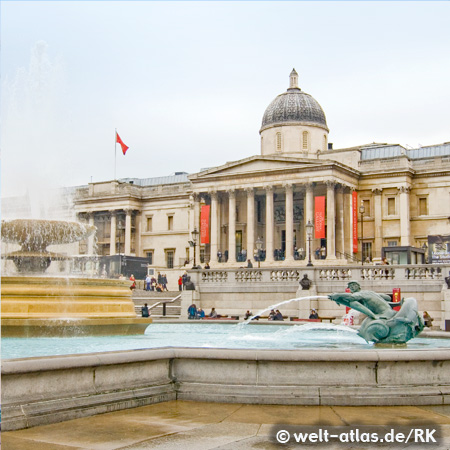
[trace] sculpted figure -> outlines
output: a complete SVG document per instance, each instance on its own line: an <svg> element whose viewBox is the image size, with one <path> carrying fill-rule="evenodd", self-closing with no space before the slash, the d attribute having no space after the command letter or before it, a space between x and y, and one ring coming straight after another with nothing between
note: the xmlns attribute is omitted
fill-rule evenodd
<svg viewBox="0 0 450 450"><path fill-rule="evenodd" d="M307 274L304 274L303 279L302 278L299 283L301 286L303 291L304 290L309 290L311 286L312 283L310 279L309 279Z"/></svg>
<svg viewBox="0 0 450 450"><path fill-rule="evenodd" d="M407 298L400 303L392 303L389 296L371 291L361 290L359 283L356 281L349 281L348 288L352 292L333 294L328 297L338 304L344 305L361 312L368 317L364 320L359 330L358 334L368 342L372 341L376 343L405 343L420 333L424 327L423 321L418 312L416 299L412 298ZM402 305L399 311L392 310L392 307Z"/></svg>

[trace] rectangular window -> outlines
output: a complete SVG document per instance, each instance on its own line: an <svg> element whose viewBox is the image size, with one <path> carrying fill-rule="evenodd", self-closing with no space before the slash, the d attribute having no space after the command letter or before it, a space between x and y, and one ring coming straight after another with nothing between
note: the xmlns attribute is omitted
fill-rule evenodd
<svg viewBox="0 0 450 450"><path fill-rule="evenodd" d="M173 230L173 216L168 216L168 229L169 231Z"/></svg>
<svg viewBox="0 0 450 450"><path fill-rule="evenodd" d="M398 246L398 241L396 240L391 240L393 241L388 241L388 247L394 247Z"/></svg>
<svg viewBox="0 0 450 450"><path fill-rule="evenodd" d="M258 200L257 203L257 222L260 223L262 222L262 205L260 200Z"/></svg>
<svg viewBox="0 0 450 450"><path fill-rule="evenodd" d="M146 231L150 232L153 231L152 228L152 217L147 217L147 224Z"/></svg>
<svg viewBox="0 0 450 450"><path fill-rule="evenodd" d="M395 197L392 197L387 199L388 203L388 215L395 215Z"/></svg>
<svg viewBox="0 0 450 450"><path fill-rule="evenodd" d="M146 256L148 260L148 264L152 265L153 263L153 250L149 251L146 251Z"/></svg>
<svg viewBox="0 0 450 450"><path fill-rule="evenodd" d="M428 215L428 211L427 198L425 197L423 198L419 198L419 215L422 216Z"/></svg>
<svg viewBox="0 0 450 450"><path fill-rule="evenodd" d="M167 268L172 269L174 266L174 261L175 251L173 250L166 250L166 266Z"/></svg>
<svg viewBox="0 0 450 450"><path fill-rule="evenodd" d="M372 242L363 242L363 247L362 245L363 251L363 260L366 261L371 261L372 259Z"/></svg>

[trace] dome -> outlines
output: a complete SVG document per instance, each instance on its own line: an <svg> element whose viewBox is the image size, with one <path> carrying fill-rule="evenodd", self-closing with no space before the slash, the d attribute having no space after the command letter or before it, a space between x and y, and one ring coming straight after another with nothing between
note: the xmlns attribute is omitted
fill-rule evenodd
<svg viewBox="0 0 450 450"><path fill-rule="evenodd" d="M277 125L302 124L322 127L328 131L325 114L319 103L310 95L302 91L297 85L297 73L294 68L290 75L290 86L285 93L278 95L270 104L265 111L262 121L261 130Z"/></svg>

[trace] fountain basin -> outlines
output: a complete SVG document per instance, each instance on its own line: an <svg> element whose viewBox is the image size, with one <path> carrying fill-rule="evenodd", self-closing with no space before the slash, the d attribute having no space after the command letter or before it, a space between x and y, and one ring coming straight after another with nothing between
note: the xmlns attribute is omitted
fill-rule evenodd
<svg viewBox="0 0 450 450"><path fill-rule="evenodd" d="M2 277L2 294L1 315L2 336L10 337L58 336L143 334L147 326L153 321L149 318L137 318L135 312L128 281L103 279L54 277Z"/></svg>
<svg viewBox="0 0 450 450"><path fill-rule="evenodd" d="M450 355L448 350L380 350L344 351L326 350L319 352L312 350L241 350L198 348L160 348L154 349L7 360L2 363L2 430L11 430L58 422L70 419L176 399L215 402L293 405L441 405L450 404Z"/></svg>

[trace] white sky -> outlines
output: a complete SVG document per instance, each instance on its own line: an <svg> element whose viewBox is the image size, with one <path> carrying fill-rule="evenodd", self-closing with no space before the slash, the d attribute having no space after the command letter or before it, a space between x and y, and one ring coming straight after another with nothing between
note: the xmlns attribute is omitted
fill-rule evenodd
<svg viewBox="0 0 450 450"><path fill-rule="evenodd" d="M192 172L261 153L259 130L264 110L275 97L287 89L289 73L294 66L299 74L299 86L320 103L325 112L334 149L377 141L414 146L450 142L450 26L450 2L274 2L247 2L67 1L31 2L1 1L2 149L2 196L25 193L25 186L67 186L112 179L114 175L114 128L130 149L125 157L117 150L117 177L148 177L168 175L176 171ZM41 50L40 63L34 55Z"/></svg>

